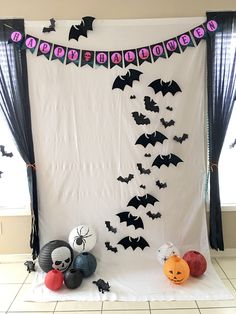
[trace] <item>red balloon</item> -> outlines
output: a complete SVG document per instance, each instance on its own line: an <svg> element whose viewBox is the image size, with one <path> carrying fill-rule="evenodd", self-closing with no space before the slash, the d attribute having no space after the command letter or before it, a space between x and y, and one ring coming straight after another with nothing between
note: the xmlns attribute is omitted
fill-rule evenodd
<svg viewBox="0 0 236 314"><path fill-rule="evenodd" d="M58 270L53 269L47 273L45 277L45 281L44 282L47 288L53 291L55 291L61 288L63 284L64 277L62 273Z"/></svg>
<svg viewBox="0 0 236 314"><path fill-rule="evenodd" d="M194 251L189 251L184 254L183 259L188 263L190 270L190 275L194 277L198 277L202 275L203 275L206 270L207 266L207 263L205 258L200 252Z"/></svg>

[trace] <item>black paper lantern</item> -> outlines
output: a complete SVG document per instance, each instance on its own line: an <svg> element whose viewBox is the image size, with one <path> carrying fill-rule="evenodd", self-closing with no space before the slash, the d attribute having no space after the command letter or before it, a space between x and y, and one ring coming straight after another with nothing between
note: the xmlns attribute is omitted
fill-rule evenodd
<svg viewBox="0 0 236 314"><path fill-rule="evenodd" d="M68 289L74 289L78 288L81 284L83 279L83 276L79 269L75 270L77 269L69 269L71 270L67 270L64 275L64 282L65 284Z"/></svg>
<svg viewBox="0 0 236 314"><path fill-rule="evenodd" d="M40 252L38 259L39 265L44 272L48 272L53 269L54 269L58 270L62 272L66 271L70 266L73 260L73 251L69 244L66 242L62 240L54 240L44 245Z"/></svg>

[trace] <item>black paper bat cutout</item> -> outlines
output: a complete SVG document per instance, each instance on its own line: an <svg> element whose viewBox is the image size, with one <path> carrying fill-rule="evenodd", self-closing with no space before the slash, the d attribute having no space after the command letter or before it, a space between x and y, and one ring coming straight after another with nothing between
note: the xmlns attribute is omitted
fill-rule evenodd
<svg viewBox="0 0 236 314"><path fill-rule="evenodd" d="M177 142L178 142L182 144L182 142L186 140L187 138L188 140L188 134L186 134L184 133L181 137L175 136L172 138Z"/></svg>
<svg viewBox="0 0 236 314"><path fill-rule="evenodd" d="M140 185L140 188L145 189L146 189L146 186L144 185Z"/></svg>
<svg viewBox="0 0 236 314"><path fill-rule="evenodd" d="M11 152L9 153L5 151L5 146L1 145L0 146L0 151L2 154L2 156L8 157L12 158L10 157L13 157L13 153Z"/></svg>
<svg viewBox="0 0 236 314"><path fill-rule="evenodd" d="M150 134L143 133L137 140L135 144L136 145L140 144L141 145L146 148L148 144L151 144L153 147L158 142L162 144L165 139L168 139L165 135L157 131L154 132Z"/></svg>
<svg viewBox="0 0 236 314"><path fill-rule="evenodd" d="M164 118L161 118L160 120L163 126L166 128L175 124L175 121L171 119L170 121L165 121Z"/></svg>
<svg viewBox="0 0 236 314"><path fill-rule="evenodd" d="M118 213L117 215L120 219L120 223L125 222L126 222L127 226L133 225L135 229L141 228L144 229L143 221L142 221L141 217L135 216L133 216L130 212L126 211L124 212Z"/></svg>
<svg viewBox="0 0 236 314"><path fill-rule="evenodd" d="M112 227L110 223L110 221L105 221L105 224L108 229L108 231L110 231L114 233L117 233L117 228Z"/></svg>
<svg viewBox="0 0 236 314"><path fill-rule="evenodd" d="M141 163L137 163L137 167L140 172L140 174L145 174L149 175L151 173L150 169L145 169L143 168Z"/></svg>
<svg viewBox="0 0 236 314"><path fill-rule="evenodd" d="M136 124L141 125L146 125L150 124L150 119L146 117L146 116L141 113L137 112L132 112L132 115L136 123Z"/></svg>
<svg viewBox="0 0 236 314"><path fill-rule="evenodd" d="M144 157L151 157L151 154L149 153L145 153ZM136 141L136 143L137 143L137 142Z"/></svg>
<svg viewBox="0 0 236 314"><path fill-rule="evenodd" d="M130 98L131 99L136 99L136 96L135 95L131 95Z"/></svg>
<svg viewBox="0 0 236 314"><path fill-rule="evenodd" d="M169 167L170 164L173 164L175 166L179 165L177 164L184 161L174 154L170 153L172 154L164 155L158 155L155 159L152 165L153 166L157 166L159 168L163 165Z"/></svg>
<svg viewBox="0 0 236 314"><path fill-rule="evenodd" d="M136 196L131 199L127 205L128 206L132 206L137 209L140 206L144 206L146 208L147 205L149 204L153 206L155 203L160 201L153 196L149 194L147 194L143 196Z"/></svg>
<svg viewBox="0 0 236 314"><path fill-rule="evenodd" d="M5 172L0 171L0 178L2 178L2 176L1 175Z"/></svg>
<svg viewBox="0 0 236 314"><path fill-rule="evenodd" d="M82 20L80 24L76 25L72 25L70 29L69 36L69 40L74 39L78 41L79 37L82 36L87 38L87 33L90 29L91 32L93 30L93 26L92 25L95 18L90 16L84 16L86 17L82 17Z"/></svg>
<svg viewBox="0 0 236 314"><path fill-rule="evenodd" d="M229 146L229 148L233 148L236 144L236 138L233 143Z"/></svg>
<svg viewBox="0 0 236 314"><path fill-rule="evenodd" d="M155 107L156 103L156 102L148 96L146 96L145 95L144 100L145 109L149 111L155 112L159 112L159 107L158 105L156 106Z"/></svg>
<svg viewBox="0 0 236 314"><path fill-rule="evenodd" d="M149 211L146 213L147 215L148 216L154 220L154 219L161 218L161 213L160 212L154 213L153 213L150 211Z"/></svg>
<svg viewBox="0 0 236 314"><path fill-rule="evenodd" d="M158 189L162 189L163 187L163 189L167 187L167 184L165 183L163 183L158 180L157 182L156 180L156 185L160 188Z"/></svg>
<svg viewBox="0 0 236 314"><path fill-rule="evenodd" d="M108 250L113 252L116 253L118 252L117 247L114 247L110 245L110 242L105 242L105 245L107 249Z"/></svg>
<svg viewBox="0 0 236 314"><path fill-rule="evenodd" d="M158 79L152 82L147 86L152 87L156 95L159 92L161 92L164 97L167 93L171 93L173 95L174 95L178 92L182 92L179 86L174 80L167 82L162 81L161 79Z"/></svg>
<svg viewBox="0 0 236 314"><path fill-rule="evenodd" d="M129 248L130 247L134 250L138 248L144 250L145 247L150 247L147 241L142 237L133 238L128 236L119 241L118 244L122 245L124 248L125 249Z"/></svg>
<svg viewBox="0 0 236 314"><path fill-rule="evenodd" d="M139 81L140 75L144 73L134 69L129 69L126 74L122 76L117 76L114 82L113 83L112 89L118 88L119 89L124 90L126 86L128 86L132 87L134 81Z"/></svg>
<svg viewBox="0 0 236 314"><path fill-rule="evenodd" d="M173 107L169 106L167 106L166 109L170 111L173 111Z"/></svg>
<svg viewBox="0 0 236 314"><path fill-rule="evenodd" d="M134 177L134 175L133 174L129 174L128 177L123 177L119 176L117 179L118 181L127 183L128 185L129 181L131 181Z"/></svg>
<svg viewBox="0 0 236 314"><path fill-rule="evenodd" d="M48 32L48 33L52 31L55 31L55 22L56 22L54 18L51 18L50 21L50 26L48 27L43 27L42 33L43 32L44 33Z"/></svg>

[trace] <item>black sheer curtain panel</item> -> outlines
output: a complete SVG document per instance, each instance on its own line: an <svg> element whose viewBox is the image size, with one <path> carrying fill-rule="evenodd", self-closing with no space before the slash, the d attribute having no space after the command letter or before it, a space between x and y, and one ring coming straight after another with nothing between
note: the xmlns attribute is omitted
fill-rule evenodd
<svg viewBox="0 0 236 314"><path fill-rule="evenodd" d="M13 136L20 154L25 162L27 167L27 171L31 204L32 223L30 239L30 246L32 250L32 256L34 260L39 255L39 238L38 215L37 187L36 182L36 171L33 144L31 122L30 107L28 91L27 62L26 64L26 52L15 45L8 43L12 30L14 29L24 33L24 19L8 19L6 20L0 20L0 107L5 117L11 132Z"/></svg>
<svg viewBox="0 0 236 314"><path fill-rule="evenodd" d="M207 12L207 20L214 19L219 22L219 30L214 34L207 38L207 60L208 82L208 110L209 132L209 157L210 179L210 208L209 233L210 247L216 250L224 250L221 209L221 205L219 189L218 164L224 140L236 97L236 12Z"/></svg>

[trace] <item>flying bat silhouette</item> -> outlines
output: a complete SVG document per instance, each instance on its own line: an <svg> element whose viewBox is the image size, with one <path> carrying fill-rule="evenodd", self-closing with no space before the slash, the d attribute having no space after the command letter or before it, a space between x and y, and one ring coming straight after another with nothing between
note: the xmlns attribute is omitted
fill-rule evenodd
<svg viewBox="0 0 236 314"><path fill-rule="evenodd" d="M151 154L149 153L145 153L144 157L151 157ZM137 143L137 142L136 141L136 143Z"/></svg>
<svg viewBox="0 0 236 314"><path fill-rule="evenodd" d="M150 211L149 211L146 213L147 215L148 216L154 220L154 219L161 218L161 216L160 212L154 213L153 213Z"/></svg>
<svg viewBox="0 0 236 314"><path fill-rule="evenodd" d="M165 183L163 183L158 180L157 182L156 180L156 184L159 188L160 189L168 187L167 186L167 184Z"/></svg>
<svg viewBox="0 0 236 314"><path fill-rule="evenodd" d="M129 248L130 247L134 250L138 248L142 249L142 250L146 247L150 247L147 241L142 237L133 238L128 236L119 241L118 244L122 245L124 248L125 249Z"/></svg>
<svg viewBox="0 0 236 314"><path fill-rule="evenodd" d="M135 144L136 145L140 144L141 145L146 148L148 144L152 144L150 145L155 146L156 143L159 142L163 144L163 142L165 139L169 139L166 136L161 133L157 131L154 132L150 134L143 133L137 140ZM148 157L147 155L146 157Z"/></svg>
<svg viewBox="0 0 236 314"><path fill-rule="evenodd" d="M137 112L132 112L132 115L136 123L136 124L141 125L146 125L150 124L150 119L146 117L146 116L141 113Z"/></svg>
<svg viewBox="0 0 236 314"><path fill-rule="evenodd" d="M92 25L95 18L90 16L84 16L86 17L82 17L82 20L80 24L76 25L72 25L70 29L69 36L69 40L74 39L78 41L79 37L82 36L87 38L87 33L90 29L92 32L93 28Z"/></svg>
<svg viewBox="0 0 236 314"><path fill-rule="evenodd" d="M109 250L115 253L119 252L118 251L117 248L110 245L110 242L105 242L105 247L106 245L107 250Z"/></svg>
<svg viewBox="0 0 236 314"><path fill-rule="evenodd" d="M140 75L144 73L134 69L129 69L126 74L122 76L117 76L114 82L113 83L112 89L118 88L119 89L124 90L126 86L128 86L132 87L134 81L139 81Z"/></svg>
<svg viewBox="0 0 236 314"><path fill-rule="evenodd" d="M123 177L119 176L117 179L118 181L127 183L128 185L129 181L131 181L134 177L134 175L133 174L129 174L128 177Z"/></svg>
<svg viewBox="0 0 236 314"><path fill-rule="evenodd" d="M136 96L135 95L131 95L130 98L131 99L136 99Z"/></svg>
<svg viewBox="0 0 236 314"><path fill-rule="evenodd" d="M111 226L110 221L105 221L105 224L108 229L108 231L110 231L114 233L117 233L117 229Z"/></svg>
<svg viewBox="0 0 236 314"><path fill-rule="evenodd" d="M140 185L140 188L145 189L146 189L146 186L144 185Z"/></svg>
<svg viewBox="0 0 236 314"><path fill-rule="evenodd" d="M173 111L173 107L167 106L166 109L170 111Z"/></svg>
<svg viewBox="0 0 236 314"><path fill-rule="evenodd" d="M155 112L159 112L159 106L155 106L156 104L156 102L148 96L146 96L145 95L144 100L145 109L149 111Z"/></svg>
<svg viewBox="0 0 236 314"><path fill-rule="evenodd" d="M177 142L178 142L182 144L182 142L186 140L187 138L188 140L188 134L186 134L184 133L181 137L175 136L172 138Z"/></svg>
<svg viewBox="0 0 236 314"><path fill-rule="evenodd" d="M157 166L159 168L163 165L169 167L170 164L174 164L172 165L177 166L179 162L183 162L183 160L179 158L179 157L174 154L170 153L172 154L164 155L158 155L155 159L152 165L153 166Z"/></svg>
<svg viewBox="0 0 236 314"><path fill-rule="evenodd" d="M12 152L8 153L5 151L5 146L1 145L0 146L0 151L2 154L2 156L8 157L12 158L10 157L13 157L13 153Z"/></svg>
<svg viewBox="0 0 236 314"><path fill-rule="evenodd" d="M148 174L148 176L151 172L150 169L145 169L143 168L141 163L137 163L137 167L140 172L140 174Z"/></svg>
<svg viewBox="0 0 236 314"><path fill-rule="evenodd" d="M127 226L133 225L135 229L141 228L144 229L143 222L141 218L142 217L134 216L129 212L127 211L119 213L116 215L120 218L120 222L126 222Z"/></svg>
<svg viewBox="0 0 236 314"><path fill-rule="evenodd" d="M159 202L159 200L152 196L153 195L147 194L143 196L136 196L131 199L127 205L128 206L132 206L136 208L136 209L140 206L144 206L146 208L147 205L149 204L153 206L156 203L154 202Z"/></svg>
<svg viewBox="0 0 236 314"><path fill-rule="evenodd" d="M50 26L48 27L43 27L42 33L43 32L44 33L48 32L48 33L52 31L55 31L55 22L56 22L54 18L51 18L50 21Z"/></svg>
<svg viewBox="0 0 236 314"><path fill-rule="evenodd" d="M147 86L152 87L156 95L159 92L161 92L164 97L167 93L171 93L173 95L174 95L178 92L182 92L179 86L174 80L167 82L162 81L161 79L158 79L152 82Z"/></svg>
<svg viewBox="0 0 236 314"><path fill-rule="evenodd" d="M166 128L175 124L175 121L171 119L170 121L165 121L164 118L161 118L160 120L163 126Z"/></svg>

